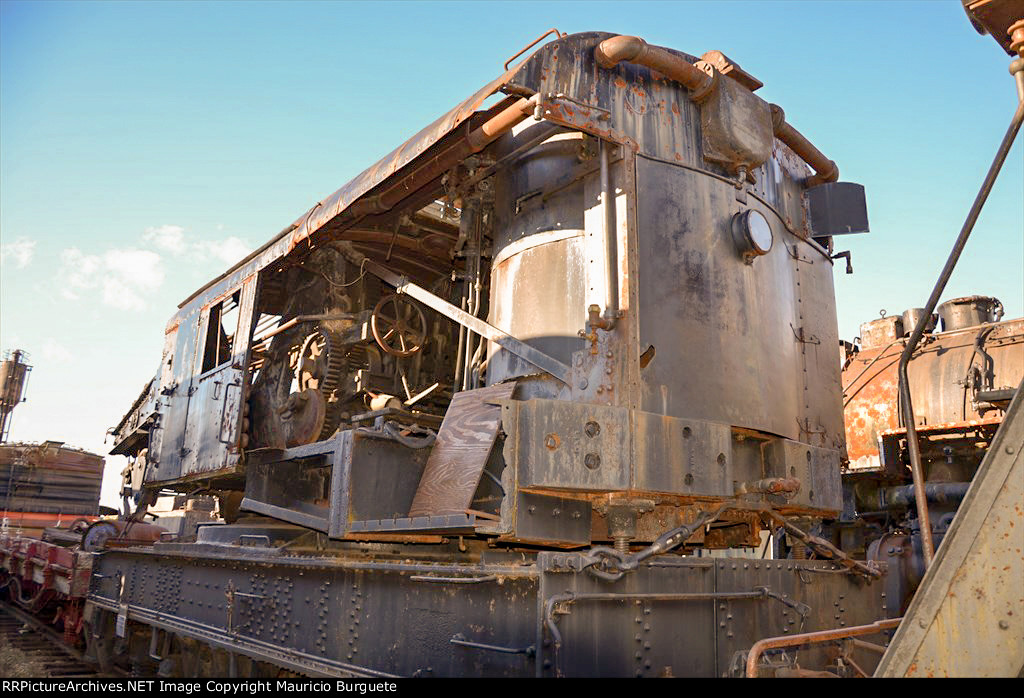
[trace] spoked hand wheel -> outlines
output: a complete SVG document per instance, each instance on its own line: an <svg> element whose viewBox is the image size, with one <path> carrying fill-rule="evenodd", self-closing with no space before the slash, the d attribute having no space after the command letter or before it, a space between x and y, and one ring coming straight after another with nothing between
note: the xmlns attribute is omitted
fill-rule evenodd
<svg viewBox="0 0 1024 698"><path fill-rule="evenodd" d="M398 294L391 294L380 299L374 308L371 320L371 330L375 340L384 352L400 357L411 356L422 349L426 338L427 323L423 312L414 301Z"/></svg>

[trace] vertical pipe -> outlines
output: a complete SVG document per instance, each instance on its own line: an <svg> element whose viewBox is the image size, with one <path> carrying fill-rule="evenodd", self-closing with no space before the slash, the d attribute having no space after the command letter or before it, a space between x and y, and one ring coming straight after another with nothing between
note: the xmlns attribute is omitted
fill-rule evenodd
<svg viewBox="0 0 1024 698"><path fill-rule="evenodd" d="M1020 100L1012 120L951 252L927 303L901 356L899 364L899 390L902 415L907 433L907 439L918 517L920 523L925 567L929 567L935 552L928 516L928 508L918 439L907 370L909 362L923 334L924 330L955 267L1019 130L1024 116L1024 100Z"/></svg>
<svg viewBox="0 0 1024 698"><path fill-rule="evenodd" d="M481 297L482 231L482 218L479 200L471 199L467 203L464 209L464 215L470 214L471 218L468 223L470 227L468 232L472 235L472 245L471 284L468 288L468 312L475 317L479 316ZM472 364L476 344L482 340L476 338L473 332L467 330L462 379L462 390L469 390L472 386Z"/></svg>
<svg viewBox="0 0 1024 698"><path fill-rule="evenodd" d="M455 372L453 382L453 390L458 388L461 378L463 362L462 363L463 350L467 332L465 325L459 324L459 336L455 362ZM468 282L464 281L462 288L461 308L463 311L467 310L467 300Z"/></svg>
<svg viewBox="0 0 1024 698"><path fill-rule="evenodd" d="M466 337L466 343L462 359L463 365L461 390L468 390L471 369L471 359L474 348L474 340L475 336L472 331L467 330ZM469 297L468 312L476 318L476 310L473 296L475 283L470 283L468 291Z"/></svg>
<svg viewBox="0 0 1024 698"><path fill-rule="evenodd" d="M611 179L610 166L610 153L611 147L605 140L599 140L599 148L601 191L601 203L603 214L603 230L605 249L606 300L605 319L612 323L606 329L612 329L615 320L619 315L619 292L616 223L615 194Z"/></svg>

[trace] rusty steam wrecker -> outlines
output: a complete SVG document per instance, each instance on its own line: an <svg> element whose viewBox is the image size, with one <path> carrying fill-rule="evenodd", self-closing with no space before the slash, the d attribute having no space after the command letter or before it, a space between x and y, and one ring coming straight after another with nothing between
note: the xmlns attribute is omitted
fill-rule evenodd
<svg viewBox="0 0 1024 698"><path fill-rule="evenodd" d="M883 640L765 652L819 630L845 635L890 631L899 623L922 532L907 501L906 440L893 393L869 400L907 343L895 318L872 324L842 373L832 277L837 236L868 231L864 189L839 180L839 168L794 127L783 109L758 97L759 80L717 50L698 58L624 35L553 32L549 42L307 212L243 261L187 298L167 326L160 368L115 432L115 452L131 459L124 486L138 522L160 493L217 497L222 521L145 546L110 541L95 558L86 619L90 655L165 676L296 674L366 676L611 676L848 675L873 671ZM946 304L946 332L930 334L913 376L931 501L958 501L1022 375L1020 321L1000 324L983 298L970 307L987 309L967 324L956 319L964 303ZM939 534L954 506L933 508ZM844 427L844 399L857 418Z"/></svg>
<svg viewBox="0 0 1024 698"><path fill-rule="evenodd" d="M888 565L889 596L905 607L926 572L922 520L929 521L927 529L936 549L948 530L1024 376L1024 318L1002 321L1003 309L999 299L977 296L949 300L938 307L938 313L923 318L923 309L911 309L899 315L881 317L862 325L859 350L848 358L843 375L849 466L844 476L846 514L836 526L844 550ZM907 432L900 414L898 363L917 322L924 321L923 339L908 363L908 376L923 464L926 513L923 520L915 505L915 488L906 465ZM1003 572L992 583L1009 584L1024 582Z"/></svg>

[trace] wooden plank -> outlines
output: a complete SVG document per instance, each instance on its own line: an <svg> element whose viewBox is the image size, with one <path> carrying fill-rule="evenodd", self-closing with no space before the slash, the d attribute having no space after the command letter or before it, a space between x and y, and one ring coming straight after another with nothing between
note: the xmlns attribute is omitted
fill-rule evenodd
<svg viewBox="0 0 1024 698"><path fill-rule="evenodd" d="M446 413L411 506L409 516L414 517L464 513L470 506L498 432L501 409L495 402L509 398L515 386L515 380L485 388L461 392L455 395Z"/></svg>

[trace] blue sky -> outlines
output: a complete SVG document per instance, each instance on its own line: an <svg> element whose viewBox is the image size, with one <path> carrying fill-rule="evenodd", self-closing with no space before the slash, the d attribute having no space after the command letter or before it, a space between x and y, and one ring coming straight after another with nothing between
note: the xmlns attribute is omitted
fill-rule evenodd
<svg viewBox="0 0 1024 698"><path fill-rule="evenodd" d="M852 249L855 275L835 274L841 336L852 340L861 321L924 304L1012 114L1016 99L1005 52L970 27L959 2L527 2L523 3L19 2L0 0L0 324L0 348L25 348L35 364L27 401L15 412L11 436L17 440L58 439L102 453L104 432L118 421L159 363L164 326L180 301L244 252L261 244L315 203L500 73L504 60L552 25L568 32L598 30L629 34L695 54L720 49L765 83L759 95L784 107L790 121L839 164L843 179L866 185L872 233L837 241L837 249ZM1024 312L1023 156L1018 141L944 297L981 293L999 296L1014 318Z"/></svg>

